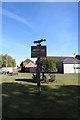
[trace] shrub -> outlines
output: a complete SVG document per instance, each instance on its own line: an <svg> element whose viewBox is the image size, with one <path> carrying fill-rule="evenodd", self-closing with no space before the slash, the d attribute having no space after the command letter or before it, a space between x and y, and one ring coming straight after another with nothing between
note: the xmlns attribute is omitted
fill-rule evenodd
<svg viewBox="0 0 80 120"><path fill-rule="evenodd" d="M55 75L49 74L50 77L49 82L51 82L55 81Z"/></svg>
<svg viewBox="0 0 80 120"><path fill-rule="evenodd" d="M32 77L32 79L35 81L33 82L37 82L37 77L34 73Z"/></svg>
<svg viewBox="0 0 80 120"><path fill-rule="evenodd" d="M55 61L54 62L52 58L42 58L41 61L41 72L57 72L56 64Z"/></svg>
<svg viewBox="0 0 80 120"><path fill-rule="evenodd" d="M48 75L44 75L44 82L48 83L49 81L48 77L46 76Z"/></svg>

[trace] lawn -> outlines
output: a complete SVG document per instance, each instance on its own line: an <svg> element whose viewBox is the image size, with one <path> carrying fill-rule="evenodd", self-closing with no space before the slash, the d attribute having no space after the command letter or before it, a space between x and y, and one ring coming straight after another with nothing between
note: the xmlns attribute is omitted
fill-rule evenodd
<svg viewBox="0 0 80 120"><path fill-rule="evenodd" d="M2 84L2 118L78 118L79 116L78 112L79 110L80 109L78 100L80 99L79 94L79 90L80 88L78 80L78 75L71 75L56 74L56 80L52 83L46 84L48 83L41 83L41 95L38 95L37 92L36 87L36 83L33 82L32 78L32 74L26 73L19 74L14 76L8 76L4 75L2 76L2 80L0 79L1 86ZM0 77L1 79L1 75Z"/></svg>

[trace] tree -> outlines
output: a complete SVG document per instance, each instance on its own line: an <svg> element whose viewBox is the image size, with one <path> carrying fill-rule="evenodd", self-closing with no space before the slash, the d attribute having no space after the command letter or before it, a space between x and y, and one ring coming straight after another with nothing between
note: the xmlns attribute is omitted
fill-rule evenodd
<svg viewBox="0 0 80 120"><path fill-rule="evenodd" d="M21 71L24 71L24 67L25 69L23 62L21 62L20 67L21 67Z"/></svg>
<svg viewBox="0 0 80 120"><path fill-rule="evenodd" d="M57 72L56 64L53 60L52 58L44 58L42 59L41 60L41 72Z"/></svg>
<svg viewBox="0 0 80 120"><path fill-rule="evenodd" d="M7 67L15 67L16 65L15 59L14 59L10 56L6 54L4 56L3 54L1 55L2 61L1 59L2 63L2 67L6 67L6 59L7 61Z"/></svg>
<svg viewBox="0 0 80 120"><path fill-rule="evenodd" d="M78 58L76 59L80 60L80 55L76 55L75 58Z"/></svg>

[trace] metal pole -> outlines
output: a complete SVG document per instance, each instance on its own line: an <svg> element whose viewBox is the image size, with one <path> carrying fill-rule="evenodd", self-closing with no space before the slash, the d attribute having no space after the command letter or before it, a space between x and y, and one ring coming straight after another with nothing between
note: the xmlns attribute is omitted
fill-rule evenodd
<svg viewBox="0 0 80 120"><path fill-rule="evenodd" d="M6 76L7 74L7 68L8 56L6 54Z"/></svg>

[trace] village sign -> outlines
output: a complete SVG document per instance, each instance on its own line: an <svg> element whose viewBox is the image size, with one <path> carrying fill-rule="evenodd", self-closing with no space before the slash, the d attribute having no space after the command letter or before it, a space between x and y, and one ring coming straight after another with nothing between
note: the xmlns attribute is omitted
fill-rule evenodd
<svg viewBox="0 0 80 120"><path fill-rule="evenodd" d="M37 69L36 73L37 79L37 84L38 94L42 93L41 92L40 79L40 67L41 69L40 58L42 57L46 57L47 55L46 56L47 52L47 47L45 46L41 46L41 42L46 41L46 39L43 39L39 40L33 42L36 44L38 45L36 46L31 46L31 58L37 58Z"/></svg>

